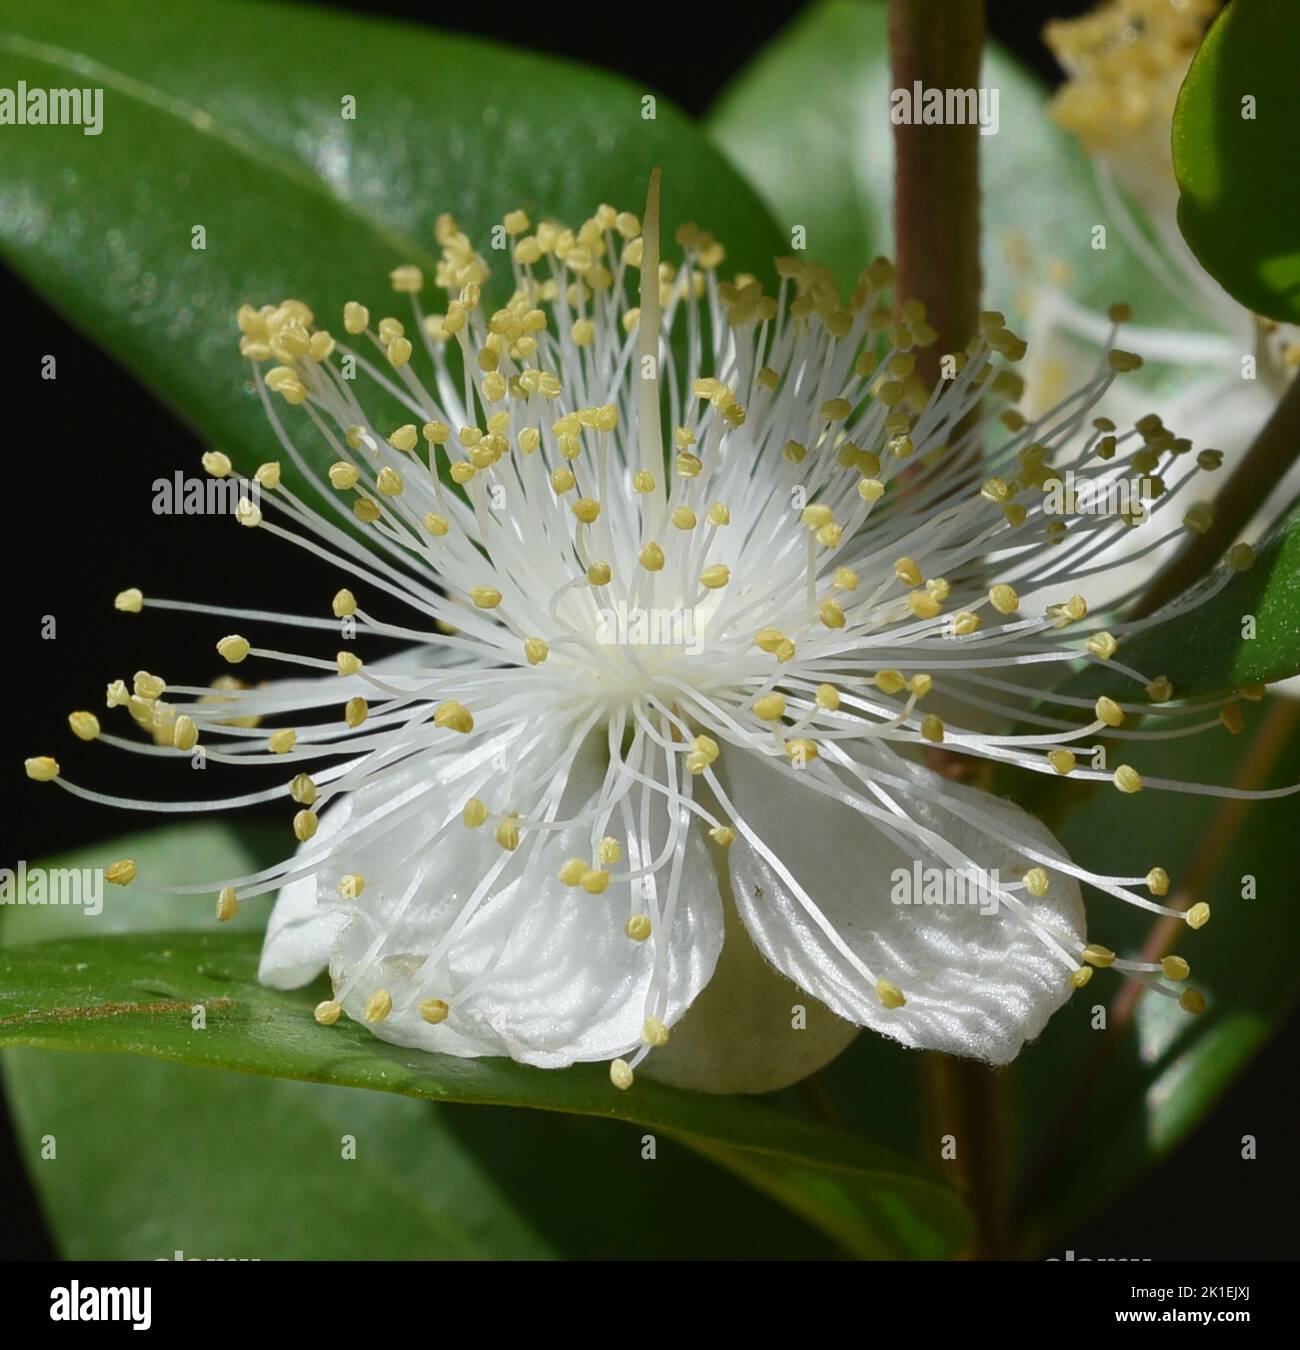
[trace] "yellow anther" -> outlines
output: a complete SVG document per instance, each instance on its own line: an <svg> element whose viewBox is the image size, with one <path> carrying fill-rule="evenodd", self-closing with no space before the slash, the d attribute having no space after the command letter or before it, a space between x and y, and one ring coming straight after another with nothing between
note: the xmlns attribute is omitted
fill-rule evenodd
<svg viewBox="0 0 1300 1350"><path fill-rule="evenodd" d="M1152 702L1161 703L1169 701L1173 696L1174 691L1171 683L1166 676L1161 675L1144 687L1145 691Z"/></svg>
<svg viewBox="0 0 1300 1350"><path fill-rule="evenodd" d="M329 467L328 476L333 487L341 491L349 490L355 487L360 480L360 470L354 465L345 461L337 461Z"/></svg>
<svg viewBox="0 0 1300 1350"><path fill-rule="evenodd" d="M855 591L859 584L859 577L856 571L846 566L841 566L836 569L834 576L834 584L837 589L848 591Z"/></svg>
<svg viewBox="0 0 1300 1350"><path fill-rule="evenodd" d="M816 694L816 701L819 707L828 711L837 711L841 705L841 693L833 684L825 683L818 686Z"/></svg>
<svg viewBox="0 0 1300 1350"><path fill-rule="evenodd" d="M675 469L679 476L690 478L694 478L699 476L703 469L703 461L697 456L687 452L677 454L675 461Z"/></svg>
<svg viewBox="0 0 1300 1350"><path fill-rule="evenodd" d="M875 686L882 692L888 695L895 695L902 691L907 685L907 681L900 671L893 669L886 669L877 672L873 678Z"/></svg>
<svg viewBox="0 0 1300 1350"><path fill-rule="evenodd" d="M1109 660L1115 653L1118 648L1118 644L1115 638L1108 632L1099 632L1089 637L1086 644L1088 651L1103 660Z"/></svg>
<svg viewBox="0 0 1300 1350"><path fill-rule="evenodd" d="M720 753L720 748L714 739L706 735L701 735L694 738L692 751L687 755L687 765L691 773L698 774L702 773L717 760Z"/></svg>
<svg viewBox="0 0 1300 1350"><path fill-rule="evenodd" d="M1207 1005L1205 997L1199 990L1188 988L1183 991L1179 998L1179 1003L1183 1010L1193 1015L1201 1015L1205 1010Z"/></svg>
<svg viewBox="0 0 1300 1350"><path fill-rule="evenodd" d="M1043 867L1034 867L1027 871L1024 878L1026 887L1030 894L1039 898L1047 896L1050 886L1050 878L1048 872Z"/></svg>
<svg viewBox="0 0 1300 1350"><path fill-rule="evenodd" d="M334 596L331 603L333 613L337 618L349 617L357 611L357 602L352 592L346 589L341 589Z"/></svg>
<svg viewBox="0 0 1300 1350"><path fill-rule="evenodd" d="M307 842L316 834L319 824L318 816L309 809L303 809L296 813L293 819L293 831L297 839L301 842Z"/></svg>
<svg viewBox="0 0 1300 1350"><path fill-rule="evenodd" d="M144 599L142 592L137 588L129 588L117 594L114 601L115 608L120 612L139 613L143 607Z"/></svg>
<svg viewBox="0 0 1300 1350"><path fill-rule="evenodd" d="M99 736L101 730L99 720L94 714L87 711L76 711L69 715L68 722L73 734L83 741L92 741Z"/></svg>
<svg viewBox="0 0 1300 1350"><path fill-rule="evenodd" d="M709 836L720 848L729 848L734 842L736 836L733 827L721 825L710 829Z"/></svg>
<svg viewBox="0 0 1300 1350"><path fill-rule="evenodd" d="M243 527L255 528L261 524L262 518L262 511L247 498L241 498L236 507L236 519Z"/></svg>
<svg viewBox="0 0 1300 1350"><path fill-rule="evenodd" d="M345 721L348 728L355 729L363 724L368 716L368 702L362 697L358 696L349 699L345 705Z"/></svg>
<svg viewBox="0 0 1300 1350"><path fill-rule="evenodd" d="M1145 882L1152 895L1162 896L1168 893L1170 885L1170 876L1163 867L1154 867L1146 874Z"/></svg>
<svg viewBox="0 0 1300 1350"><path fill-rule="evenodd" d="M612 578L612 569L609 563L605 561L596 561L589 566L586 573L587 580L593 587L600 587L608 585Z"/></svg>
<svg viewBox="0 0 1300 1350"><path fill-rule="evenodd" d="M1106 696L1101 696L1096 700L1095 709L1096 718L1107 726L1118 727L1123 724L1125 717L1124 712L1114 700Z"/></svg>
<svg viewBox="0 0 1300 1350"><path fill-rule="evenodd" d="M418 1010L421 1018L431 1025L437 1025L446 1020L450 1012L450 1005L444 1000L436 997L423 1000L418 1004Z"/></svg>
<svg viewBox="0 0 1300 1350"><path fill-rule="evenodd" d="M601 504L593 498L581 498L574 502L571 508L574 515L581 521L586 524L594 523L599 517L601 512Z"/></svg>
<svg viewBox="0 0 1300 1350"><path fill-rule="evenodd" d="M608 887L612 875L608 870L601 868L588 868L584 873L580 883L583 889L590 894L596 895L604 893Z"/></svg>
<svg viewBox="0 0 1300 1350"><path fill-rule="evenodd" d="M758 699L753 705L753 711L760 719L768 721L777 721L783 717L786 709L786 701L783 694L774 691Z"/></svg>
<svg viewBox="0 0 1300 1350"><path fill-rule="evenodd" d="M894 983L885 979L878 979L876 983L875 992L881 1004L888 1009L896 1009L902 1007L906 1004L906 999L901 989Z"/></svg>
<svg viewBox="0 0 1300 1350"><path fill-rule="evenodd" d="M411 342L406 337L395 337L388 344L386 350L387 357L391 365L395 367L402 367L409 364L413 350Z"/></svg>
<svg viewBox="0 0 1300 1350"><path fill-rule="evenodd" d="M1193 504L1183 516L1183 524L1191 531L1198 534L1206 534L1213 525L1213 508L1207 503L1202 502Z"/></svg>
<svg viewBox="0 0 1300 1350"><path fill-rule="evenodd" d="M819 748L814 741L804 738L794 738L787 742L785 748L788 755L798 767L811 762L819 757Z"/></svg>
<svg viewBox="0 0 1300 1350"><path fill-rule="evenodd" d="M407 264L398 266L389 273L389 278L394 291L400 293L416 293L423 288L424 280L423 274L420 268L414 265Z"/></svg>
<svg viewBox="0 0 1300 1350"><path fill-rule="evenodd" d="M394 431L388 438L388 444L397 451L408 452L414 451L418 443L419 434L414 424L405 424Z"/></svg>
<svg viewBox="0 0 1300 1350"><path fill-rule="evenodd" d="M1176 955L1168 955L1162 959L1161 964L1164 976L1172 981L1178 982L1187 979L1190 974L1190 965L1185 959Z"/></svg>
<svg viewBox="0 0 1300 1350"><path fill-rule="evenodd" d="M1094 943L1085 947L1081 953L1082 959L1091 965L1100 968L1110 968L1116 960L1116 953L1103 945Z"/></svg>
<svg viewBox="0 0 1300 1350"><path fill-rule="evenodd" d="M624 1059L618 1058L611 1062L609 1073L611 1082L616 1089L623 1090L629 1090L634 1084L634 1074L632 1069Z"/></svg>
<svg viewBox="0 0 1300 1350"><path fill-rule="evenodd" d="M255 481L266 490L275 490L280 486L282 477L282 470L279 462L273 461L261 464L256 471L254 477Z"/></svg>
<svg viewBox="0 0 1300 1350"><path fill-rule="evenodd" d="M642 913L630 917L625 927L625 933L632 940L638 942L644 942L650 937L653 930L652 920L649 915Z"/></svg>
<svg viewBox="0 0 1300 1350"><path fill-rule="evenodd" d="M346 651L339 651L336 656L337 669L340 676L349 676L359 674L363 668L363 661L353 653Z"/></svg>
<svg viewBox="0 0 1300 1350"><path fill-rule="evenodd" d="M469 589L469 596L475 606L481 609L492 609L498 607L502 602L503 597L500 591L490 586L476 586Z"/></svg>
<svg viewBox="0 0 1300 1350"><path fill-rule="evenodd" d="M916 590L909 593L907 597L907 604L914 615L919 619L928 620L937 617L941 612L942 608L941 603L926 591Z"/></svg>
<svg viewBox="0 0 1300 1350"><path fill-rule="evenodd" d="M393 497L401 495L405 486L403 477L398 471L389 466L385 466L378 472L376 484L378 491L385 496Z"/></svg>
<svg viewBox="0 0 1300 1350"><path fill-rule="evenodd" d="M521 833L518 819L512 816L507 818L499 823L495 832L496 841L500 847L507 851L513 852L518 848L521 837Z"/></svg>
<svg viewBox="0 0 1300 1350"><path fill-rule="evenodd" d="M958 636L967 636L979 630L981 626L981 621L978 615L970 611L960 611L953 616L952 625L952 632Z"/></svg>
<svg viewBox="0 0 1300 1350"><path fill-rule="evenodd" d="M639 494L648 494L655 490L656 483L654 475L650 471L642 469L635 474L633 480L633 490Z"/></svg>
<svg viewBox="0 0 1300 1350"><path fill-rule="evenodd" d="M945 726L943 720L935 714L928 714L923 717L921 725L921 733L924 738L936 744L940 744L944 741L945 733Z"/></svg>
<svg viewBox="0 0 1300 1350"><path fill-rule="evenodd" d="M846 619L843 609L839 603L831 598L821 602L818 608L818 612L821 623L828 628L835 629L844 628Z"/></svg>
<svg viewBox="0 0 1300 1350"><path fill-rule="evenodd" d="M1209 904L1202 901L1193 905L1185 914L1185 920L1190 928L1199 929L1207 923L1212 915Z"/></svg>
<svg viewBox="0 0 1300 1350"><path fill-rule="evenodd" d="M571 858L564 863L559 870L558 878L565 886L574 887L580 885L590 868L588 861L581 858Z"/></svg>
<svg viewBox="0 0 1300 1350"><path fill-rule="evenodd" d="M712 504L708 509L707 518L710 523L716 527L723 527L730 524L731 516L729 508L723 503L719 501Z"/></svg>
<svg viewBox="0 0 1300 1350"><path fill-rule="evenodd" d="M1141 369L1143 365L1143 359L1137 354L1119 349L1112 349L1108 354L1108 364L1111 371L1117 373L1124 373L1131 372Z"/></svg>
<svg viewBox="0 0 1300 1350"><path fill-rule="evenodd" d="M219 922L227 922L237 917L240 910L240 905L234 887L228 886L219 890L216 906L216 916Z"/></svg>
<svg viewBox="0 0 1300 1350"><path fill-rule="evenodd" d="M1114 771L1113 778L1114 785L1123 793L1130 794L1142 791L1144 784L1140 774L1132 765L1121 765Z"/></svg>
<svg viewBox="0 0 1300 1350"><path fill-rule="evenodd" d="M861 498L869 502L878 501L885 493L885 485L875 478L863 477L858 484L858 492Z"/></svg>
<svg viewBox="0 0 1300 1350"><path fill-rule="evenodd" d="M1000 583L993 586L989 591L989 599L992 606L999 614L1008 615L1017 611L1020 602L1018 594L1013 587L1005 583Z"/></svg>
<svg viewBox="0 0 1300 1350"><path fill-rule="evenodd" d="M655 1017L650 1017L644 1023L642 1035L645 1042L649 1045L655 1047L661 1047L667 1044L670 1038L670 1030L663 1021Z"/></svg>
<svg viewBox="0 0 1300 1350"><path fill-rule="evenodd" d="M466 803L462 813L463 823L469 828L474 829L478 828L485 823L489 816L489 810L485 802L477 797L471 797Z"/></svg>
<svg viewBox="0 0 1300 1350"><path fill-rule="evenodd" d="M1077 763L1075 753L1062 747L1049 752L1047 758L1052 768L1060 775L1068 775L1075 770Z"/></svg>
<svg viewBox="0 0 1300 1350"><path fill-rule="evenodd" d="M700 576L701 585L707 589L713 590L723 588L730 582L731 576L729 567L723 564L714 564L704 569Z"/></svg>
<svg viewBox="0 0 1300 1350"><path fill-rule="evenodd" d="M1076 989L1081 989L1089 983L1093 975L1093 967L1085 965L1078 968L1071 972L1069 979L1071 985Z"/></svg>
<svg viewBox="0 0 1300 1350"><path fill-rule="evenodd" d="M619 841L611 836L605 836L599 843L597 853L598 861L607 866L616 864L622 860L622 847Z"/></svg>
<svg viewBox="0 0 1300 1350"><path fill-rule="evenodd" d="M761 650L767 653L775 653L785 636L777 629L768 627L759 630L754 640Z"/></svg>
<svg viewBox="0 0 1300 1350"><path fill-rule="evenodd" d="M446 700L435 709L434 723L437 728L452 730L461 734L469 734L474 729L474 719L469 710L457 700Z"/></svg>
<svg viewBox="0 0 1300 1350"><path fill-rule="evenodd" d="M317 788L313 780L305 773L299 773L290 783L290 796L295 803L307 806L313 805L317 799Z"/></svg>
<svg viewBox="0 0 1300 1350"><path fill-rule="evenodd" d="M210 451L203 454L201 462L206 472L215 477L227 477L232 471L232 463L227 455L219 451Z"/></svg>
<svg viewBox="0 0 1300 1350"><path fill-rule="evenodd" d="M344 329L351 335L358 335L364 332L369 325L370 317L368 309L363 305L354 301L349 301L344 306Z"/></svg>
<svg viewBox="0 0 1300 1350"><path fill-rule="evenodd" d="M292 750L296 742L297 734L295 729L284 728L277 730L270 735L268 742L268 746L271 752L277 754L285 754Z"/></svg>
<svg viewBox="0 0 1300 1350"><path fill-rule="evenodd" d="M340 880L338 889L341 897L344 901L354 902L361 896L365 888L365 878L359 874L345 874Z"/></svg>
<svg viewBox="0 0 1300 1350"><path fill-rule="evenodd" d="M105 869L104 877L107 882L116 885L124 886L130 884L136 879L137 873L136 863L130 859L124 859L115 862Z"/></svg>
<svg viewBox="0 0 1300 1350"><path fill-rule="evenodd" d="M199 740L198 731L195 722L187 715L182 714L176 717L172 730L172 744L174 748L183 751L192 750Z"/></svg>
<svg viewBox="0 0 1300 1350"><path fill-rule="evenodd" d="M133 678L133 686L135 694L142 698L151 699L161 698L166 689L165 683L161 678L142 670L136 672Z"/></svg>
<svg viewBox="0 0 1300 1350"><path fill-rule="evenodd" d="M1226 558L1228 566L1236 571L1248 571L1255 563L1255 552L1248 544L1239 543L1232 546L1228 551Z"/></svg>
<svg viewBox="0 0 1300 1350"><path fill-rule="evenodd" d="M657 572L663 569L666 560L663 550L657 542L651 541L640 550L638 555L639 561L642 567L651 572Z"/></svg>
<svg viewBox="0 0 1300 1350"><path fill-rule="evenodd" d="M524 641L524 649L526 658L530 664L535 666L545 662L549 655L549 645L545 640L538 637L530 637Z"/></svg>
<svg viewBox="0 0 1300 1350"><path fill-rule="evenodd" d="M393 1002L390 992L386 990L381 989L373 992L367 1000L364 1009L364 1015L367 1023L378 1023L388 1017L392 1010Z"/></svg>
<svg viewBox="0 0 1300 1350"><path fill-rule="evenodd" d="M342 1005L334 1000L324 1000L317 1004L313 1011L314 1021L323 1026L331 1026L339 1022L342 1012Z"/></svg>
<svg viewBox="0 0 1300 1350"><path fill-rule="evenodd" d="M835 521L834 513L831 508L823 504L816 503L806 507L802 513L802 522L809 529L815 531Z"/></svg>
<svg viewBox="0 0 1300 1350"><path fill-rule="evenodd" d="M933 689L934 681L930 674L922 672L910 677L907 682L907 690L919 700L924 697Z"/></svg>

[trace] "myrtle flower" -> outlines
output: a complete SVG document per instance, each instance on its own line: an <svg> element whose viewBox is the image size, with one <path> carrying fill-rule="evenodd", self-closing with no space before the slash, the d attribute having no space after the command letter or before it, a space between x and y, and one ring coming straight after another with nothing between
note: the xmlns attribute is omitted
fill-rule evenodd
<svg viewBox="0 0 1300 1350"><path fill-rule="evenodd" d="M1043 36L1067 76L1049 108L1055 122L1076 137L1088 157L1110 219L1149 273L1188 315L1190 327L1143 328L1128 339L1160 372L1152 386L1113 390L1101 410L1119 422L1156 414L1207 448L1216 448L1230 468L1265 423L1300 363L1300 330L1258 317L1237 302L1202 268L1181 235L1177 219L1179 194L1171 151L1172 121L1177 95L1206 28L1221 8L1220 0L1107 0L1081 18L1049 22ZM1028 411L1051 405L1091 367L1107 339L1108 320L1073 298L1066 277L1033 283L1028 299L1031 357L1025 367ZM1123 546L1106 554L1113 570L1095 586L1094 601L1122 603L1144 585L1151 564L1166 561L1168 548L1134 563ZM1300 489L1300 480L1292 474L1263 503L1244 538L1257 539ZM1225 474L1197 489L1208 512ZM1243 372L1243 358L1252 358L1252 369ZM1189 460L1172 469L1176 480Z"/></svg>
<svg viewBox="0 0 1300 1350"><path fill-rule="evenodd" d="M1026 344L992 311L932 390L919 378L916 353L937 341L921 304L892 296L893 267L876 259L846 300L818 266L778 258L775 296L750 275L722 280L723 246L693 225L677 230L680 262L660 261L657 174L642 220L603 204L578 230L507 213L511 299L488 307L489 267L450 216L439 220L441 313L425 313L421 271L403 265L390 277L410 314L377 318L352 301L336 338L300 299L240 309L241 347L282 452L320 496L299 495L277 461L262 465L237 517L351 573L327 614L297 616L119 594L116 605L237 621L215 647L234 666L287 667L296 678L256 685L174 686L143 670L107 692L165 747L102 734L94 713L72 714L75 735L150 754L203 751L210 766L278 768L273 787L200 803L118 803L167 811L212 811L283 799L299 848L272 868L173 891L216 890L219 919L250 897L279 891L260 966L266 984L299 987L328 969L333 991L314 1014L326 1026L346 1015L397 1045L553 1067L606 1060L618 1088L691 1042L688 1012L727 953L752 949L848 1030L867 1026L906 1045L1007 1063L1097 967L1111 967L1198 1012L1185 959L1127 960L1087 935L1081 890L1201 927L1209 907L1170 908L1166 870L1114 876L1073 860L1035 817L953 775L952 765L977 760L1099 781L1120 792L1215 790L1146 775L1128 761L1104 772L1084 753L1101 734L1143 752L1176 735L1241 723L1237 704L1181 701L1160 672L1126 666L1122 643L1145 622L1095 623L1084 595L1097 549L1140 517L1052 516L1046 505L1063 445L1071 467L1115 475L1186 451L1090 413L1137 357L1110 346L1084 384L1032 422L1015 408ZM976 878L976 904L897 904L897 876L918 867ZM1044 692L1041 676L1104 662L1132 696L1095 702ZM350 635L334 660L271 644L256 635L274 625ZM671 1074L704 1087L745 1087L698 1026L694 1037L705 1072ZM54 759L36 758L27 772L97 802L120 800L67 782ZM1148 503L1155 533L1184 528L1172 490ZM622 632L616 617L668 616L655 641ZM1059 597L1037 613L1021 608L1020 592L1048 587ZM231 461L210 452L207 470L225 476ZM111 879L133 881L135 864L123 859ZM1192 611L1220 582L1166 614Z"/></svg>

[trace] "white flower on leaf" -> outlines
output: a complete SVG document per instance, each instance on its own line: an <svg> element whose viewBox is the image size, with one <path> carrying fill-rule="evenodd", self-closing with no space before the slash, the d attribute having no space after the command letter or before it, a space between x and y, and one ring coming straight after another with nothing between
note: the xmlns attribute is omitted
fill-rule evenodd
<svg viewBox="0 0 1300 1350"><path fill-rule="evenodd" d="M1202 268L1183 238L1176 219L1179 196L1171 149L1172 120L1178 93L1207 26L1221 8L1220 0L1107 0L1081 18L1049 22L1043 36L1068 76L1049 108L1054 120L1077 138L1088 156L1109 217L1147 271L1187 314L1189 327L1129 327L1125 338L1159 375L1112 389L1099 410L1124 425L1155 417L1219 458L1229 472L1199 480L1198 495L1207 508L1272 412L1300 362L1300 329L1259 318L1236 301ZM1026 409L1032 414L1053 405L1091 371L1110 336L1110 321L1071 296L1068 283L1040 279L1028 292L1030 359L1025 363ZM1109 569L1094 581L1091 596L1096 605L1122 605L1134 597L1172 553L1173 544L1152 551L1144 530L1100 554ZM1300 490L1299 469L1274 488L1243 535L1249 543L1259 538ZM1165 482L1175 485L1196 468L1192 456L1162 455Z"/></svg>
<svg viewBox="0 0 1300 1350"><path fill-rule="evenodd" d="M1100 630L1076 588L1097 546L1124 521L1043 513L1059 447L1078 444L1075 466L1123 467L1144 450L1142 435L1090 414L1135 356L1110 349L1080 388L1032 423L1014 409L1025 346L994 312L933 392L918 379L915 353L936 340L919 303L894 304L890 264L877 259L845 302L821 269L785 258L776 298L749 276L721 282L722 246L691 225L677 231L681 263L659 262L657 174L644 221L604 205L577 232L509 213L514 297L499 311L482 306L488 267L450 217L438 224L445 313L424 315L419 270L399 267L391 279L413 308L405 322L348 304L339 341L298 301L241 310L242 348L282 450L328 502L323 516L266 464L240 519L348 570L329 619L211 608L123 593L118 608L220 613L242 624L356 632L333 661L226 635L217 646L227 661L291 666L303 677L256 687L172 688L143 671L108 697L187 755L199 741L213 766L278 766L283 779L267 790L201 804L206 811L290 797L298 851L272 868L219 881L223 918L249 897L279 891L260 966L268 985L299 987L328 967L334 993L315 1013L327 1025L346 1015L401 1046L552 1067L605 1059L619 1088L649 1055L648 1072L719 1091L775 1087L815 1068L863 1026L912 1046L1007 1063L1097 966L1110 966L1199 1012L1183 959L1126 960L1087 938L1081 888L1200 927L1209 909L1172 910L1165 871L1115 877L1077 862L1025 811L933 768L978 759L1142 789L1138 769L1087 767L1100 734L1134 744L1206 729L1202 708L1114 654L1143 621ZM1107 661L1134 694L1079 715L1078 700L1040 693L1038 672ZM916 865L980 877L979 904L896 904L894 877ZM680 618L657 642L609 641L608 612L618 607ZM37 759L28 772L98 801L114 800L68 783L53 760ZM1018 593L1048 586L1059 596L1045 611L1023 612ZM328 447L333 465L321 476L299 446L304 436ZM381 426L365 405L388 399L412 420ZM1151 514L1182 528L1173 490L1150 502ZM813 1004L820 1031L792 1029L794 1003ZM990 718L1031 723L1027 734L975 729ZM1166 724L1157 734L1121 725L1148 713ZM1148 788L1213 790L1147 777Z"/></svg>

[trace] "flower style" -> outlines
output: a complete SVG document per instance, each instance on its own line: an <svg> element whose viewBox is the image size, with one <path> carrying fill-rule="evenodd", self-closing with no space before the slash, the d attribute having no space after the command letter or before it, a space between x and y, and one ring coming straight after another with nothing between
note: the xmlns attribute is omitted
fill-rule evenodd
<svg viewBox="0 0 1300 1350"><path fill-rule="evenodd" d="M220 919L249 897L279 891L260 965L265 983L300 987L328 967L334 991L314 1015L328 1026L345 1014L399 1045L555 1067L598 1059L621 1089L652 1050L647 1072L720 1090L778 1086L813 1067L772 1042L758 1048L756 1071L688 1011L728 960L753 950L805 994L774 983L736 1013L752 1029L779 990L822 1003L838 1049L861 1026L914 1046L1007 1063L1097 967L1112 967L1196 1013L1205 1005L1181 956L1129 961L1086 936L1081 888L1201 927L1209 907L1169 908L1167 872L1113 877L1072 861L1040 821L950 772L969 758L1109 783L1116 791L1213 789L1092 766L1080 750L1101 734L1135 746L1241 721L1235 701L1181 701L1160 672L1131 669L1115 653L1150 621L1100 626L1080 593L1098 549L1149 513L1160 539L1184 526L1155 470L1187 452L1186 442L1089 415L1136 355L1109 347L1083 385L1032 422L1015 408L1026 345L991 311L932 391L919 381L916 352L937 340L919 303L892 299L893 267L877 258L846 302L821 268L779 258L777 296L747 275L721 281L722 245L692 225L677 230L681 263L660 262L657 173L643 219L604 205L576 231L507 213L513 295L499 310L484 306L489 267L449 216L438 223L445 312L425 315L419 269L399 266L390 279L412 308L406 321L347 304L339 341L297 299L240 311L241 347L282 452L320 495L320 512L275 462L262 465L237 517L350 571L329 619L118 595L120 611L167 610L400 643L398 654L320 658L227 635L216 644L226 662L290 666L303 677L257 686L175 686L145 671L107 692L161 743L219 766L280 766L272 788L202 803L121 803L205 812L291 797L298 851L270 868L175 892L217 890ZM1150 460L1153 500L1125 515L1053 517L1044 504L1064 465L1119 476ZM974 904L897 903L898 876L916 865L976 877ZM1043 691L1040 675L1104 663L1133 698L1086 700ZM67 782L52 758L36 758L27 773L99 802L116 800ZM1019 592L1058 590L1046 612L1022 613ZM74 712L71 729L84 741L101 736L95 714ZM673 621L628 633L612 617L640 614ZM306 435L333 460L325 475L299 443ZM136 865L123 859L109 879L133 881ZM1219 582L1161 616L1191 611ZM227 476L231 461L212 452L206 469ZM105 734L115 747L169 753ZM1029 731L982 731L991 719ZM1160 731L1126 725L1150 714Z"/></svg>
<svg viewBox="0 0 1300 1350"><path fill-rule="evenodd" d="M1043 35L1068 77L1050 104L1054 121L1076 137L1090 158L1096 181L1111 219L1148 272L1188 314L1189 328L1145 328L1129 338L1161 372L1151 388L1116 389L1100 411L1126 423L1154 410L1203 446L1218 446L1231 469L1269 417L1300 363L1300 330L1256 316L1233 299L1203 269L1181 236L1177 220L1179 194L1171 151L1172 118L1178 93L1207 25L1221 9L1220 0L1107 0L1082 18L1048 23ZM1027 410L1050 406L1094 364L1108 337L1108 321L1070 296L1067 286L1046 282L1033 287L1028 332L1032 356L1025 367ZM1123 603L1143 584L1151 563L1165 561L1167 548L1132 565L1127 547L1107 553L1115 568L1094 587L1093 601ZM1270 494L1243 537L1253 542L1300 491L1300 477L1293 473ZM1211 508L1220 476L1204 484L1204 509Z"/></svg>

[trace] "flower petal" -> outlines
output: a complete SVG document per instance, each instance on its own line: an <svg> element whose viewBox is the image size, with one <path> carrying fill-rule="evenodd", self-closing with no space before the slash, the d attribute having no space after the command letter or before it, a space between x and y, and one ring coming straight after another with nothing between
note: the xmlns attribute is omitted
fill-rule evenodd
<svg viewBox="0 0 1300 1350"><path fill-rule="evenodd" d="M734 774L730 791L738 822L759 838L769 857L742 833L731 850L732 884L737 905L758 947L780 970L840 1015L916 1048L937 1050L1000 1064L1012 1060L1070 994L1067 963L1002 905L992 914L979 904L899 905L891 899L897 868L910 877L914 866L948 868L952 863L921 838L897 842L864 813L797 780L795 771L755 757ZM881 744L860 751L857 764L870 776L906 780L907 790L883 789L912 822L936 832L979 867L1012 882L1032 865L1015 847L1016 842L1058 858L1065 855L1049 831L1019 807L905 761ZM1053 871L1049 896L1037 901L1020 891L1038 919L1072 940L1084 935L1085 919L1078 885L1071 877ZM905 992L906 1006L887 1009L845 951ZM781 867L818 907L836 938L817 925ZM952 806L981 821L982 829L950 813Z"/></svg>

